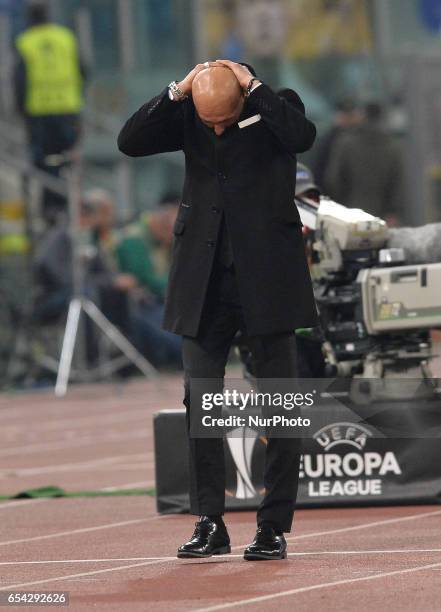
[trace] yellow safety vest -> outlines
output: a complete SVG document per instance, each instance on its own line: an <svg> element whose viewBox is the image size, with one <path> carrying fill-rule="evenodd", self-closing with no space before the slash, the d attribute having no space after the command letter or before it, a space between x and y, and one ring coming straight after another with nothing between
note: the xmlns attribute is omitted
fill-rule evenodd
<svg viewBox="0 0 441 612"><path fill-rule="evenodd" d="M24 254L28 252L30 244L26 234L25 205L22 200L0 200L0 258L4 255L9 255Z"/></svg>
<svg viewBox="0 0 441 612"><path fill-rule="evenodd" d="M30 28L17 37L16 42L17 49L25 64L27 81L25 107L26 112L33 116L67 114L75 114L81 111L82 103L82 82L76 38L70 30L62 26L54 24L42 24Z"/></svg>

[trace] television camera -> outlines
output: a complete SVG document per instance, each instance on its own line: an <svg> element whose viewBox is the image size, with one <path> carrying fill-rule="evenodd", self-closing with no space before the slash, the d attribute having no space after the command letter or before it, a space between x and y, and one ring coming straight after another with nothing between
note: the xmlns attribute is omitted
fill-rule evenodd
<svg viewBox="0 0 441 612"><path fill-rule="evenodd" d="M311 269L323 335L322 348L326 364L325 374L332 377L373 378L398 377L404 373L407 377L424 378L430 390L434 384L429 364L433 356L430 329L441 326L441 263L407 265L405 248L388 248L388 228L385 221L362 210L348 208L322 196L314 200L303 196L295 199L305 230L305 240L310 249ZM392 394L400 392L398 387Z"/></svg>

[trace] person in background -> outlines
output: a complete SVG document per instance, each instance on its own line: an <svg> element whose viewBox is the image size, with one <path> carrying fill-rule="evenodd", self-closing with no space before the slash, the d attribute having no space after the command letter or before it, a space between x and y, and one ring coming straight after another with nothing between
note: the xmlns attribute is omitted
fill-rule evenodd
<svg viewBox="0 0 441 612"><path fill-rule="evenodd" d="M317 184L327 193L332 197L332 193L329 189L326 183L326 171L330 162L331 154L335 143L340 136L360 124L364 115L353 99L347 98L337 103L333 121L331 126L318 143L313 170Z"/></svg>
<svg viewBox="0 0 441 612"><path fill-rule="evenodd" d="M37 324L44 325L56 323L67 311L69 303L73 295L72 243L70 235L65 226L58 226L50 229L47 233L44 240L40 242L35 253L33 270L34 280L34 294L33 319ZM90 237L94 227L95 219L94 209L82 202L79 217L79 234L78 239L81 244L90 244ZM84 285L88 284L90 269L103 269L100 265L96 266L95 257L95 252L92 257L82 258L84 269Z"/></svg>
<svg viewBox="0 0 441 612"><path fill-rule="evenodd" d="M323 331L320 326L309 328L300 328L296 329L296 337L299 378L322 378L325 374L325 365L322 350L322 343L324 340ZM316 183L315 178L309 167L301 163L297 163L295 196L297 200L315 203L318 207L320 203L321 191ZM315 262L316 254L313 248L314 239L314 231L304 224L303 229L304 242L309 268Z"/></svg>
<svg viewBox="0 0 441 612"><path fill-rule="evenodd" d="M310 169L304 164L297 162L296 179L295 198L306 198L319 204L320 200L321 190L316 183L314 176Z"/></svg>
<svg viewBox="0 0 441 612"><path fill-rule="evenodd" d="M80 208L79 225L76 241L77 254L81 265L81 286L74 286L73 267L73 249L72 238L65 224L60 224L50 228L37 248L34 264L33 322L39 325L52 325L61 322L67 313L70 300L79 292L96 303L106 317L127 333L128 323L128 304L126 291L118 285L118 279L106 266L97 249L93 247L93 236L96 225L96 212L91 202L83 201ZM88 366L94 366L99 356L97 334L86 317L85 349Z"/></svg>
<svg viewBox="0 0 441 612"><path fill-rule="evenodd" d="M365 109L365 118L360 125L340 135L333 145L327 170L325 183L329 188L330 195L340 203L352 208L359 208L367 212L385 219L389 225L397 225L403 211L403 192L404 174L402 152L394 137L385 130L383 123L383 108L377 103L368 103Z"/></svg>
<svg viewBox="0 0 441 612"><path fill-rule="evenodd" d="M24 118L28 135L32 162L35 167L57 177L66 161L66 156L74 147L78 140L80 132L80 114L83 104L83 84L85 76L85 70L81 62L76 37L68 28L50 22L47 5L42 2L33 2L28 8L28 17L29 27L16 38L15 94L17 110ZM54 224L66 208L66 199L48 189L44 189L42 197L42 215L49 225Z"/></svg>
<svg viewBox="0 0 441 612"><path fill-rule="evenodd" d="M113 200L110 193L103 189L95 188L86 192L84 198L85 204L94 211L94 225L91 240L104 271L97 280L98 295L97 300L104 315L126 335L130 337L132 330L132 326L130 318L130 296L137 286L137 279L131 274L120 273L115 256L115 251L117 240L117 233L115 229L115 217Z"/></svg>
<svg viewBox="0 0 441 612"><path fill-rule="evenodd" d="M114 284L109 292L102 294L102 303L106 305L107 315L112 322L124 330L135 347L157 367L168 366L181 366L181 340L172 334L161 329L160 324L163 314L164 289L166 284L166 272L161 274L155 264L155 247L157 243L158 257L161 250L161 240L170 245L171 224L177 212L167 208L147 217L136 226L132 226L121 231L116 231L114 203L110 193L101 189L93 189L86 196L86 200L96 211L95 236L94 243L107 270L113 274ZM121 301L125 291L129 304L129 312L122 308ZM118 289L119 294L113 290Z"/></svg>
<svg viewBox="0 0 441 612"><path fill-rule="evenodd" d="M156 211L143 213L137 222L131 224L122 230L117 247L117 255L119 267L122 272L130 273L136 277L139 285L163 303L170 265L173 228L176 218L180 200L178 195L170 193L163 197Z"/></svg>

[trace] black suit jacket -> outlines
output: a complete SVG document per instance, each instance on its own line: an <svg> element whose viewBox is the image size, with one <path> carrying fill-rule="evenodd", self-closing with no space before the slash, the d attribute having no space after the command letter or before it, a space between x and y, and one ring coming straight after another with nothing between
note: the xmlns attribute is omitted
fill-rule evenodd
<svg viewBox="0 0 441 612"><path fill-rule="evenodd" d="M233 250L237 281L248 334L253 335L286 331L317 325L316 308L303 243L301 222L294 200L296 168L296 154L308 150L315 139L315 126L306 117L303 103L294 91L286 89L276 93L263 83L254 90L247 99L239 122L217 137L199 119L191 97L179 103L169 100L167 89L142 107L127 121L118 138L119 149L129 156L144 156L158 153L182 150L185 156L186 172L183 195L174 229L173 257L166 300L164 328L173 332L194 337L197 333L214 258L223 211ZM241 123L248 118L259 119L253 122Z"/></svg>

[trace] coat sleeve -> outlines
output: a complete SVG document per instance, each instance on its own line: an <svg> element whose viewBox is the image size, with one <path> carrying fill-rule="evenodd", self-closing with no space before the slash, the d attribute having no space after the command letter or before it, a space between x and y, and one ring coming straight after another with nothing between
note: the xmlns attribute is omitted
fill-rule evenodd
<svg viewBox="0 0 441 612"><path fill-rule="evenodd" d="M264 83L253 90L247 100L247 105L261 115L262 119L287 151L294 156L298 153L304 152L311 148L316 136L316 129L314 124L306 118L304 105L297 93L289 89L284 89L276 93Z"/></svg>
<svg viewBox="0 0 441 612"><path fill-rule="evenodd" d="M163 92L145 104L127 120L119 134L117 143L120 151L129 156L135 157L152 155L159 153L177 151L183 148L184 131L183 102L175 102L170 100L168 96L168 87Z"/></svg>

